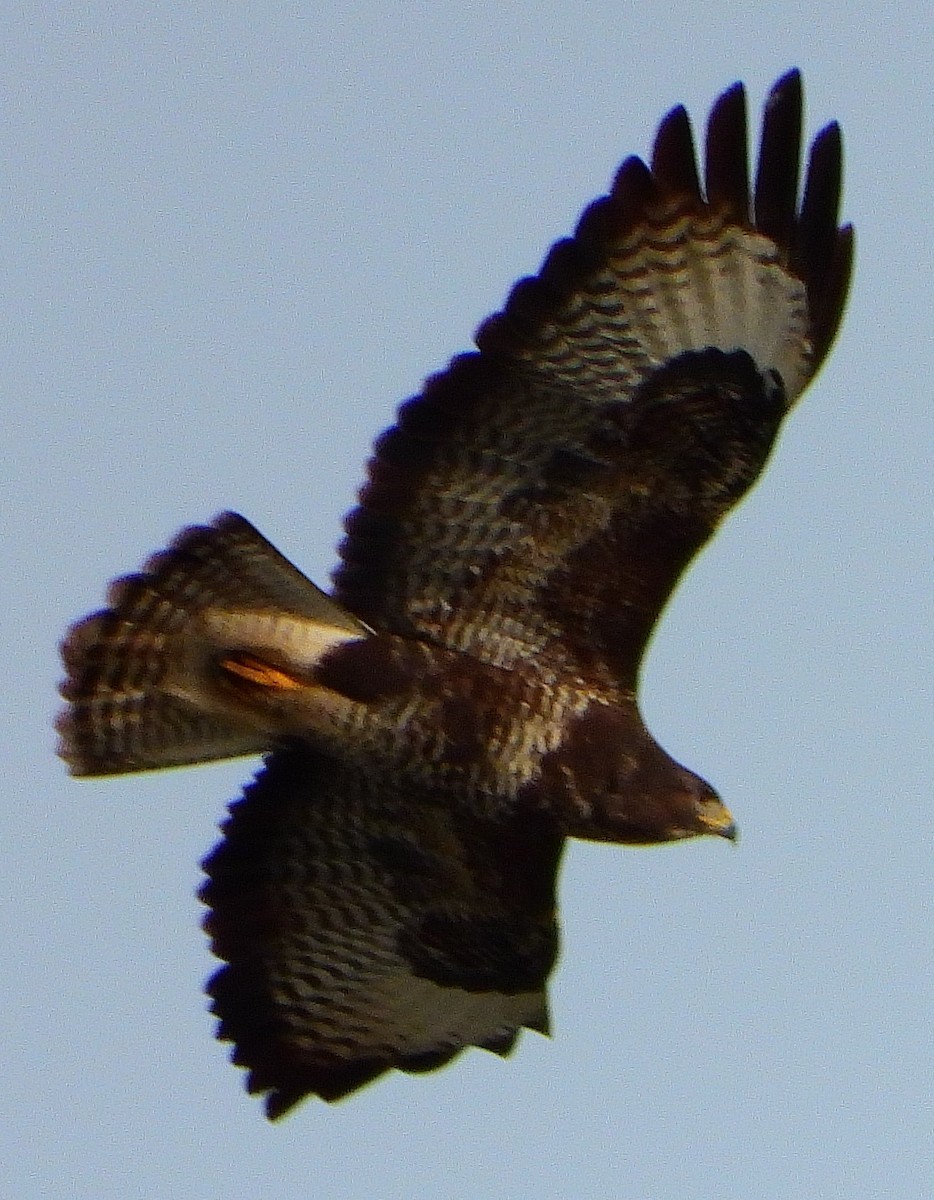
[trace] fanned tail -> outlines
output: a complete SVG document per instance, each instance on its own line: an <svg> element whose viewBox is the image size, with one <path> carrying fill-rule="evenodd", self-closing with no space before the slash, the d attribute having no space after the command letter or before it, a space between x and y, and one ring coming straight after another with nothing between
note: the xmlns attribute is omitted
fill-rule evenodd
<svg viewBox="0 0 934 1200"><path fill-rule="evenodd" d="M276 744L276 731L237 699L237 683L274 689L293 687L293 678L275 664L286 664L300 670L310 666L332 645L367 634L364 626L313 585L241 516L226 512L209 525L184 529L168 549L149 560L141 572L115 581L108 590L108 607L75 624L60 648L67 673L60 692L68 704L58 718L59 752L74 776L101 775L202 762L260 752Z"/></svg>

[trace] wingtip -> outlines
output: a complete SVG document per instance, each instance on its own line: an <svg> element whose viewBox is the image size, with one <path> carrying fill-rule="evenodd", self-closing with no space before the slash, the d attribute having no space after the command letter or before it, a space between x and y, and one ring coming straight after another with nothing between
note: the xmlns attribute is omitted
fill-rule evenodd
<svg viewBox="0 0 934 1200"><path fill-rule="evenodd" d="M675 196L682 196L697 204L703 203L692 126L687 110L682 104L670 111L660 124L655 139L651 162L651 172L657 182L666 193Z"/></svg>
<svg viewBox="0 0 934 1200"><path fill-rule="evenodd" d="M803 123L803 91L800 74L796 69L787 73L773 85L763 107L759 155L753 192L753 210L755 227L762 233L771 238L783 253L787 253L794 234L797 210Z"/></svg>
<svg viewBox="0 0 934 1200"><path fill-rule="evenodd" d="M794 98L798 104L803 104L803 80L800 68L791 67L774 82L769 91L766 101L766 110L775 105L787 103Z"/></svg>
<svg viewBox="0 0 934 1200"><path fill-rule="evenodd" d="M739 223L748 224L750 217L748 126L746 92L743 83L735 83L720 95L713 105L708 118L704 146L704 176L707 201L711 206L725 208Z"/></svg>

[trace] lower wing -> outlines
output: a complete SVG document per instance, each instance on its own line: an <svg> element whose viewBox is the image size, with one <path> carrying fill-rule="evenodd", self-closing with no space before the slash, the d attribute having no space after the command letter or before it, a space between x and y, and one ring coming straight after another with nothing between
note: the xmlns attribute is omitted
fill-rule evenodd
<svg viewBox="0 0 934 1200"><path fill-rule="evenodd" d="M522 1027L547 1032L546 980L558 951L553 888L563 840L548 819L527 814L498 821L479 819L449 797L422 796L302 748L278 750L232 810L221 842L206 861L202 897L210 910L205 923L223 965L208 985L221 1039L234 1042L233 1061L249 1070L248 1090L265 1094L268 1116L276 1118L308 1095L337 1100L392 1068L415 1073L439 1067L470 1045L507 1055Z"/></svg>

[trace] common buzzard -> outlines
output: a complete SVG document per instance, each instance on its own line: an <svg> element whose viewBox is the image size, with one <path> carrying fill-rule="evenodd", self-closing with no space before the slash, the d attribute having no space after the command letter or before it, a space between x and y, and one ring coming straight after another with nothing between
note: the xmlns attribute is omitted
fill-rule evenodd
<svg viewBox="0 0 934 1200"><path fill-rule="evenodd" d="M206 926L222 966L207 985L222 1038L275 1119L309 1094L336 1101L391 1068L417 1073L441 1066L469 1045L507 1055L522 1028L548 1030L546 982L558 952L555 876L566 837L650 844L705 834L735 837L734 821L710 785L668 757L644 728L635 697L645 645L679 576L763 468L783 418L822 363L840 322L852 261L852 230L838 225L842 135L833 123L814 138L800 201L802 89L793 71L777 82L765 105L757 172L750 192L744 90L738 84L721 95L709 117L703 175L698 170L689 119L680 106L662 120L650 164L626 159L609 193L586 209L573 237L553 246L538 275L516 284L503 310L480 325L474 352L460 355L399 410L396 425L378 439L358 505L348 516L332 595L319 591L243 518L229 513L183 532L140 571L111 585L107 608L76 624L65 639L61 753L74 775L106 775L264 752L264 767L230 810L221 841L205 861Z"/></svg>

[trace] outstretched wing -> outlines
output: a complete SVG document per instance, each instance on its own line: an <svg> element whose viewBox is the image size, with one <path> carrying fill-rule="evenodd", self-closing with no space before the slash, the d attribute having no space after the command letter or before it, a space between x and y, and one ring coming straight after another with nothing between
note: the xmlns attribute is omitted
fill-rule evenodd
<svg viewBox="0 0 934 1200"><path fill-rule="evenodd" d="M391 1068L417 1072L441 1066L469 1045L507 1055L523 1026L547 1032L546 981L557 952L554 882L563 839L547 817L526 813L491 822L392 779L380 779L302 748L278 751L232 810L221 842L204 864L208 879L201 896L211 910L205 922L218 956L227 962L207 985L220 1021L218 1037L234 1042L233 1061L249 1069L248 1089L267 1094L267 1113L276 1118L309 1094L336 1101Z"/></svg>
<svg viewBox="0 0 934 1200"><path fill-rule="evenodd" d="M598 675L606 687L631 688L650 631L681 572L762 469L783 416L820 366L840 321L850 271L852 231L838 226L842 139L835 123L822 130L812 145L803 199L798 201L802 100L800 77L794 71L778 82L766 103L756 183L749 199L745 94L738 84L718 99L708 122L704 184L700 182L688 117L680 107L663 120L649 168L636 158L625 161L610 193L587 208L573 237L554 246L537 277L519 282L502 311L477 331L478 352L460 356L400 410L397 425L378 439L358 508L349 515L335 593L352 611L378 629L417 634L503 665L520 657Z"/></svg>

